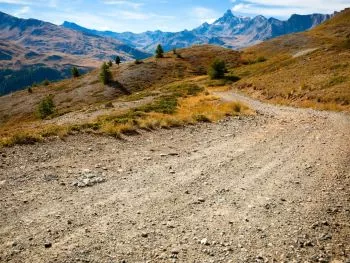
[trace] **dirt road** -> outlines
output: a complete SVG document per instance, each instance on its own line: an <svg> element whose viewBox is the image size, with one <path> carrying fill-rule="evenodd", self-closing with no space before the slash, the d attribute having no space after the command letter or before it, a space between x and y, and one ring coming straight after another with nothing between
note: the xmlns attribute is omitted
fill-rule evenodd
<svg viewBox="0 0 350 263"><path fill-rule="evenodd" d="M57 140L49 143L3 149L0 158L0 262L350 262L350 115L268 105L228 92L219 94L226 100L241 99L257 110L257 116L252 117L228 119L216 124L203 124L184 128L150 132L142 131L140 135L128 137L124 141L90 135L81 135L68 138L65 142Z"/></svg>

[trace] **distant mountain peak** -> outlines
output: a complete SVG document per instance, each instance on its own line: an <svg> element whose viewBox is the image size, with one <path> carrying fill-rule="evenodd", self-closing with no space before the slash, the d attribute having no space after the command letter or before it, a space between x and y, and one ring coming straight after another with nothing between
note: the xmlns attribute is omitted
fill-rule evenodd
<svg viewBox="0 0 350 263"><path fill-rule="evenodd" d="M225 13L223 17L234 17L234 15L231 9L228 9Z"/></svg>

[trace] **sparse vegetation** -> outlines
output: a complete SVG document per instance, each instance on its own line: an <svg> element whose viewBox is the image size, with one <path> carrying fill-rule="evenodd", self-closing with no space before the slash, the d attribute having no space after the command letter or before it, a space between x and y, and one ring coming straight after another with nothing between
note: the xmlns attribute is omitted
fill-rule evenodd
<svg viewBox="0 0 350 263"><path fill-rule="evenodd" d="M72 76L74 78L78 78L80 75L80 73L77 67L73 67L71 70Z"/></svg>
<svg viewBox="0 0 350 263"><path fill-rule="evenodd" d="M47 79L45 79L42 83L42 85L46 86L50 85L50 81Z"/></svg>
<svg viewBox="0 0 350 263"><path fill-rule="evenodd" d="M31 87L28 87L27 90L29 94L33 93L33 91Z"/></svg>
<svg viewBox="0 0 350 263"><path fill-rule="evenodd" d="M50 121L43 122L32 116L27 116L25 110L19 114L10 112L8 117L0 121L5 121L0 130L1 145L9 145L25 139L12 140L15 134L22 134L21 138L29 136L29 143L33 136L39 141L52 136L58 136L62 138L67 135L83 132L102 134L110 134L117 137L123 134L133 134L139 129L147 129L173 127L201 121L205 121L206 114L211 114L209 109L207 113L197 113L188 111L184 112L186 101L190 102L199 96L204 96L196 105L206 102L212 104L216 111L222 110L216 108L224 102L217 99L213 101L206 87L205 83L207 76L198 77L195 72L196 68L204 68L205 73L208 64L214 57L218 57L238 61L238 52L210 46L180 50L186 59L178 60L173 56L156 64L152 58L146 61L144 65L136 66L129 65L118 72L118 79L123 87L112 90L106 90L98 82L103 80L98 77L103 69L108 70L112 80L112 71L109 67L101 66L101 70L87 74L76 80L68 79L58 83L52 83L49 87L45 88L41 85L34 90L36 96L30 98L38 103L37 98L49 92L55 95L55 105L53 113L49 114L42 118L50 117ZM111 108L120 101L132 102L146 97L150 97L140 103L130 103L130 109L123 111L117 107ZM91 120L82 112L78 111L83 108L96 115L96 119ZM59 117L67 113L81 117L79 118L67 119ZM81 95L81 100L74 94L78 87ZM128 96L121 88L127 90L132 93ZM56 123L56 117L60 125L50 124L50 129L48 123ZM21 99L15 93L13 99ZM104 117L100 116L104 112L108 114ZM175 74L181 69L181 74ZM120 94L126 94L119 98ZM109 83L115 85L114 81ZM211 117L207 118L214 121Z"/></svg>
<svg viewBox="0 0 350 263"><path fill-rule="evenodd" d="M55 106L53 100L53 96L50 95L41 100L38 106L37 111L39 118L44 119L53 114L55 110Z"/></svg>
<svg viewBox="0 0 350 263"><path fill-rule="evenodd" d="M137 66L138 65L143 64L143 61L141 60L136 59L134 62Z"/></svg>
<svg viewBox="0 0 350 263"><path fill-rule="evenodd" d="M208 70L208 74L211 79L219 79L224 77L226 72L227 72L226 65L226 63L222 60L218 59L215 59L210 66Z"/></svg>
<svg viewBox="0 0 350 263"><path fill-rule="evenodd" d="M100 74L100 80L104 85L108 85L111 81L112 79L112 75L108 65L104 62L101 67Z"/></svg>
<svg viewBox="0 0 350 263"><path fill-rule="evenodd" d="M256 61L258 62L256 63L261 63L267 61L267 59L263 56L259 56Z"/></svg>
<svg viewBox="0 0 350 263"><path fill-rule="evenodd" d="M155 51L156 55L156 58L163 58L164 56L164 51L161 45L159 44L156 49L156 53Z"/></svg>
<svg viewBox="0 0 350 263"><path fill-rule="evenodd" d="M112 67L113 65L112 59L111 61L110 59L107 63L108 67Z"/></svg>

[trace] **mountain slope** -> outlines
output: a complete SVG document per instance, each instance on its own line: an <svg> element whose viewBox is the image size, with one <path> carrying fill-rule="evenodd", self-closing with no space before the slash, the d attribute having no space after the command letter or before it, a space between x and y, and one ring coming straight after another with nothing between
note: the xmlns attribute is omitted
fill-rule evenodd
<svg viewBox="0 0 350 263"><path fill-rule="evenodd" d="M70 76L70 70L73 65L79 67L82 72L90 70L99 66L101 61L111 59L118 55L124 60L129 60L148 57L148 53L140 51L125 44L117 40L84 33L65 28L35 19L20 19L0 12L0 95L19 90L35 82L39 82L46 79L53 80L57 80Z"/></svg>
<svg viewBox="0 0 350 263"><path fill-rule="evenodd" d="M89 34L85 34L81 32L72 30L35 19L20 19L0 12L0 40L11 41L17 44L37 51L41 53L55 52L73 55L82 55L96 60L109 59L117 54L126 60L133 58L144 58L149 55L130 47L119 41L109 38L104 38Z"/></svg>
<svg viewBox="0 0 350 263"><path fill-rule="evenodd" d="M175 82L182 82L194 77L205 75L209 64L217 57L226 60L228 67L236 67L239 62L239 53L233 50L212 46L197 46L191 48L177 51L183 58L178 58L171 53L167 54L165 58L159 60L152 58L147 59L140 64L130 63L122 63L119 67L115 65L111 68L114 81L111 85L103 86L99 80L99 70L95 70L77 79L71 79L51 84L47 86L41 86L34 88L31 94L26 91L22 91L6 96L0 97L0 126L10 123L16 123L36 120L35 111L36 105L48 94L52 94L56 105L57 115L63 115L68 112L72 112L95 107L99 108L109 101L117 100L123 95L141 92L150 93L154 92L158 93L160 89Z"/></svg>
<svg viewBox="0 0 350 263"><path fill-rule="evenodd" d="M150 31L138 34L128 32L124 33L117 33L109 31L103 31L91 30L69 22L64 22L63 26L69 28L80 31L85 33L118 39L129 45L140 49L149 51L153 50L157 44L161 43L167 51L175 47L179 48L188 47L195 44L214 44L237 49L255 44L264 40L286 34L304 31L309 29L323 22L331 17L330 15L315 14L309 15L294 15L286 21L281 21L273 18L267 19L261 15L254 18L244 17L237 17L229 9L224 15L212 24L204 23L201 26L190 31L186 30L174 33L158 31Z"/></svg>
<svg viewBox="0 0 350 263"><path fill-rule="evenodd" d="M235 86L242 89L259 98L271 100L276 102L302 106L346 110L350 110L350 9L346 9L321 25L307 32L289 35L270 40L245 50L242 55L243 63L248 64L235 70L243 79Z"/></svg>

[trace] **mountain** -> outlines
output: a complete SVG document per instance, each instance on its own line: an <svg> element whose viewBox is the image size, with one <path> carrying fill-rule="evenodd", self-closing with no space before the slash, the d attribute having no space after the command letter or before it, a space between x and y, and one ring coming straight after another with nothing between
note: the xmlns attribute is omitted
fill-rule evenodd
<svg viewBox="0 0 350 263"><path fill-rule="evenodd" d="M236 88L262 100L284 104L321 109L350 111L350 8L340 13L335 14L333 18L310 30L305 32L287 35L272 39L243 50L241 60L245 65L235 69L235 73L241 77L240 81L235 84ZM317 19L313 21L307 20L311 24L321 21Z"/></svg>
<svg viewBox="0 0 350 263"><path fill-rule="evenodd" d="M224 15L212 24L205 23L198 27L190 31L186 30L174 33L158 31L148 31L143 33L137 34L129 32L121 33L117 33L109 31L98 31L85 28L70 22L63 22L63 27L72 29L89 34L114 38L136 48L150 52L154 50L155 46L161 43L166 50L170 50L175 47L180 48L188 47L197 44L213 44L236 49L247 47L268 39L287 34L305 31L310 29L330 18L331 15L316 14L306 15L293 15L286 21L282 21L272 18L268 19L263 16L257 16L253 18L247 17L239 17L234 15L230 9Z"/></svg>
<svg viewBox="0 0 350 263"><path fill-rule="evenodd" d="M0 95L21 89L35 82L39 82L46 79L53 80L58 80L70 76L70 70L73 65L79 67L83 72L88 71L99 66L101 61L111 59L118 55L124 60L141 59L149 56L148 53L138 50L112 38L108 38L73 30L42 21L33 19L20 19L0 12Z"/></svg>
<svg viewBox="0 0 350 263"><path fill-rule="evenodd" d="M111 66L112 80L108 85L103 85L99 80L100 70L94 70L77 79L69 79L47 85L40 85L29 91L20 91L0 98L0 137L6 137L5 144L32 142L53 135L61 136L83 132L119 136L124 133L131 134L137 129L153 129L157 127L180 126L188 122L193 123L197 120L211 121L206 117L221 106L207 108L209 103L217 103L215 97L210 96L211 92L234 89L247 93L254 97L274 103L322 109L350 111L350 8L307 32L297 33L278 37L240 51L209 45L200 45L178 50L176 55L172 52L166 53L164 58L158 59L152 57L136 63L122 63L119 67L115 65ZM228 72L225 78L217 80L208 79L207 69L215 58L225 60ZM55 106L55 113L49 120L41 120L34 114L38 106L50 93ZM255 23L265 22L262 17L257 17ZM194 94L201 94L199 98L190 97ZM202 102L207 93L204 105L196 104ZM174 114L178 108L183 111Z"/></svg>

